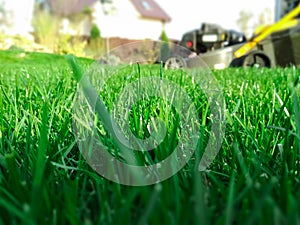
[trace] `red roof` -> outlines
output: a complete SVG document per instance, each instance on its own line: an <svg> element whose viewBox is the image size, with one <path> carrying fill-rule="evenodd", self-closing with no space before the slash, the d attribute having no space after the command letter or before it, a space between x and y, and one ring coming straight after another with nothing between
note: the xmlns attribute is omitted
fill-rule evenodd
<svg viewBox="0 0 300 225"><path fill-rule="evenodd" d="M85 8L85 7L89 7L99 0L47 0L48 3L52 12L63 16L67 16L76 13L82 12ZM171 19L169 15L153 0L130 0L138 12L140 13L141 17L146 18L163 21L164 22L169 22ZM115 0L118 1L120 0Z"/></svg>
<svg viewBox="0 0 300 225"><path fill-rule="evenodd" d="M153 0L130 0L136 9L141 15L142 17L152 19L159 20L165 22L169 22L171 19L169 15Z"/></svg>
<svg viewBox="0 0 300 225"><path fill-rule="evenodd" d="M73 14L82 12L86 7L90 7L91 6L99 0L47 0L48 3L52 12L59 15L66 16Z"/></svg>

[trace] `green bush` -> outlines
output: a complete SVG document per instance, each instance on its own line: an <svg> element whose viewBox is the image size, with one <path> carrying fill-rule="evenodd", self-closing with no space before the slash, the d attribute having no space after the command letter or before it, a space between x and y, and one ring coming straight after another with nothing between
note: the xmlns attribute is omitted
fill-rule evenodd
<svg viewBox="0 0 300 225"><path fill-rule="evenodd" d="M100 30L96 24L92 24L91 30L90 33L90 39L92 40L99 39L101 38L101 34Z"/></svg>
<svg viewBox="0 0 300 225"><path fill-rule="evenodd" d="M83 57L87 55L85 53L85 48L87 43L79 37L73 37L70 35L64 34L60 34L58 40L58 42L56 46L55 53L62 54L74 54L74 55Z"/></svg>
<svg viewBox="0 0 300 225"><path fill-rule="evenodd" d="M160 40L163 42L160 47L160 60L164 61L168 58L170 54L169 47L169 39L165 31L166 30L162 30L162 32L160 36Z"/></svg>
<svg viewBox="0 0 300 225"><path fill-rule="evenodd" d="M30 51L32 47L33 43L33 41L24 36L17 35L13 36L12 35L0 34L0 49L8 49L22 51Z"/></svg>
<svg viewBox="0 0 300 225"><path fill-rule="evenodd" d="M101 37L101 32L97 25L96 24L92 24L90 32L90 40L85 50L86 56L93 58L97 58L104 54L105 50L105 47L103 39Z"/></svg>
<svg viewBox="0 0 300 225"><path fill-rule="evenodd" d="M169 42L169 39L165 31L166 30L162 30L161 34L159 39L164 42Z"/></svg>

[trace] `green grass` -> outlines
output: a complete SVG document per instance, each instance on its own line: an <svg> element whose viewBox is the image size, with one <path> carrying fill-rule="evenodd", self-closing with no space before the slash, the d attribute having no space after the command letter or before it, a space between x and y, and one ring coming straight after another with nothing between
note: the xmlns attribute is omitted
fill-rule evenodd
<svg viewBox="0 0 300 225"><path fill-rule="evenodd" d="M143 224L269 224L300 224L299 203L300 199L299 182L300 166L299 162L300 144L299 79L300 71L292 68L262 69L229 69L213 72L222 87L227 109L226 114L227 127L221 150L206 172L198 172L195 157L178 173L171 178L155 185L136 187L120 185L107 180L98 175L84 160L76 144L76 137L72 129L72 108L77 88L77 81L65 57L38 53L26 53L7 51L1 51L0 56L0 224ZM183 79L179 73L172 78L185 87L195 100L198 111L206 126L201 129L202 142L198 142L198 150L194 153L201 156L201 151L207 140L210 121L206 119L207 113L205 99L197 89L190 85L190 79ZM172 109L165 114L160 114L152 110L165 106L154 100L149 103L141 102L141 109L137 108L131 119L132 130L140 137L147 137L142 124L136 122L140 114L146 115L145 120L153 115L160 116L172 115ZM160 153L177 140L172 125L177 120L169 119L168 136L170 140L163 142L163 148L151 155L136 155L140 162L158 161L166 156L167 152ZM126 81L116 77L101 95L109 107L117 92ZM93 61L86 59L78 59L79 66L85 71ZM160 71L157 67L150 68L141 67L139 72ZM105 135L104 140L111 141Z"/></svg>

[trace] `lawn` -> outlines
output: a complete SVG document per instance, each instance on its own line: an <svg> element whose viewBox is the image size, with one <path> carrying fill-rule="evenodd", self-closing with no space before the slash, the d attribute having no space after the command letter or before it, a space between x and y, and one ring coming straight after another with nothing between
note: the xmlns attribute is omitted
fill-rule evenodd
<svg viewBox="0 0 300 225"><path fill-rule="evenodd" d="M300 146L299 70L294 68L258 69L241 69L233 68L220 71L212 71L221 86L226 105L226 130L219 153L210 166L204 171L197 171L197 161L208 139L210 126L208 104L203 94L184 73L179 71L163 72L159 66L139 66L129 73L138 78L142 72L150 76L157 73L162 77L169 78L185 88L192 99L201 118L200 140L194 154L189 162L175 175L159 183L146 186L131 186L115 183L99 175L85 160L79 149L73 127L73 111L78 85L75 74L64 56L14 51L0 51L0 224L68 224L73 225L80 224L132 224L176 224L180 225L219 224L300 224L300 182L299 178L300 166L299 160ZM145 154L134 154L140 164L158 162L169 154L179 140L176 131L177 115L173 108L166 109L164 103L154 98L147 103L142 100L141 109L133 107L130 125L133 133L142 138L148 137L144 126L136 121L140 114L146 115L144 123L152 116L168 116L167 137L155 151ZM110 109L116 93L131 80L119 73L100 95ZM92 60L80 58L76 60L79 66L84 72L93 64ZM114 153L115 146L112 138L102 135L102 140L111 146L111 155L122 158Z"/></svg>

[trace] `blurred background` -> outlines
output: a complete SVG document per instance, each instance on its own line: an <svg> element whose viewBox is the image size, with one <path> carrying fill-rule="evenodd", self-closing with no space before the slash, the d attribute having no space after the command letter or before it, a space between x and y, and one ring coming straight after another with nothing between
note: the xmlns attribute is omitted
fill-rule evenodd
<svg viewBox="0 0 300 225"><path fill-rule="evenodd" d="M164 0L49 0L0 0L0 49L20 48L26 51L41 51L61 54L68 53L73 53L81 56L96 57L119 45L133 41L146 39L178 42L184 33L200 27L203 22L217 24L227 29L233 29L244 33L247 38L251 37L257 26L275 23L274 22L300 2L295 0L228 0L224 1L216 0L188 0L182 1Z"/></svg>

